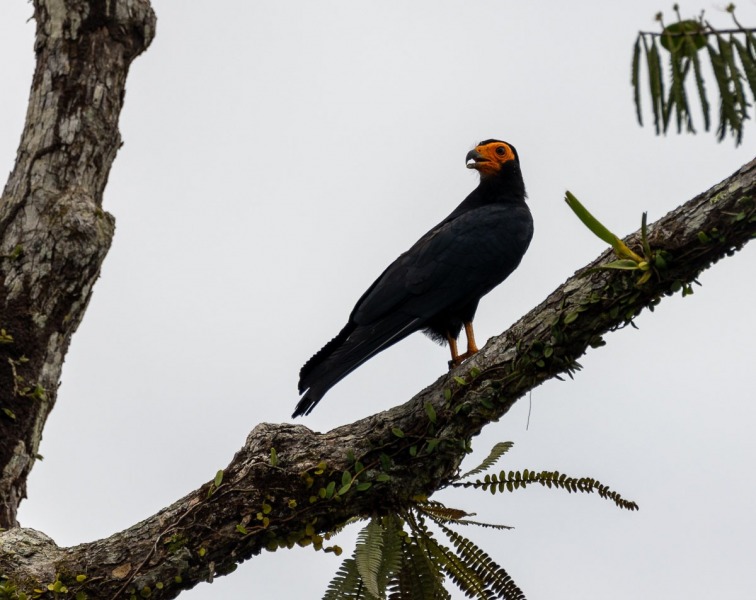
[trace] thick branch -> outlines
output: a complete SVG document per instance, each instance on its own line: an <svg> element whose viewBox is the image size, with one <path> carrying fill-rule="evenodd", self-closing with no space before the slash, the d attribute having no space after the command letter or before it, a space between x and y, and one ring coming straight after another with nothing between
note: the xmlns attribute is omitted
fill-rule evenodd
<svg viewBox="0 0 756 600"><path fill-rule="evenodd" d="M17 529L0 535L0 572L17 582L51 583L62 572L69 590L84 589L91 597L108 598L148 593L155 598L174 598L184 589L233 570L236 564L264 550L297 543L319 542L318 536L351 517L383 513L408 503L415 494L429 494L449 483L464 456L468 441L488 423L503 416L517 399L546 379L577 369L575 361L590 346L601 345L603 334L626 324L641 311L695 280L702 270L740 248L756 234L756 159L729 178L659 220L649 228L651 249L665 251L666 268L657 270L651 280L639 287L637 274L594 269L611 259L608 251L574 275L508 331L490 342L479 354L402 405L326 433L316 433L301 425L257 425L225 471L220 487L208 483L152 517L110 538L70 548L60 548L39 532ZM346 471L359 479L339 496ZM638 251L638 232L625 240ZM436 410L433 423L425 408L429 402ZM373 483L369 489L357 490L357 483ZM88 575L83 584L74 581L77 574ZM355 459L365 467L356 474Z"/></svg>
<svg viewBox="0 0 756 600"><path fill-rule="evenodd" d="M103 192L119 145L118 121L123 103L126 77L132 60L150 44L156 21L147 0L113 2L109 0L39 0L35 2L37 64L31 90L26 121L15 164L0 201L0 423L0 528L16 526L16 511L26 492L26 480L34 462L44 423L55 402L62 364L69 342L82 317L113 234L115 220L101 209Z"/></svg>

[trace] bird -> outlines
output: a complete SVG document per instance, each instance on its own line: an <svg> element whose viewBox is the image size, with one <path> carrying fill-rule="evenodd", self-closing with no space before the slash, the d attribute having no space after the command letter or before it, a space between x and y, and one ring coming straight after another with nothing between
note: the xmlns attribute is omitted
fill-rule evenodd
<svg viewBox="0 0 756 600"><path fill-rule="evenodd" d="M445 218L390 264L358 300L342 330L306 362L300 370L298 388L301 396L292 417L308 415L332 387L375 355L417 331L422 331L435 341L448 344L451 352L450 369L458 365L478 351L472 324L480 299L507 278L519 265L532 239L533 218L526 202L526 192L517 151L511 143L495 139L482 141L466 154L466 167L478 171L480 178L478 186ZM464 327L468 347L464 353L458 352L457 339Z"/></svg>

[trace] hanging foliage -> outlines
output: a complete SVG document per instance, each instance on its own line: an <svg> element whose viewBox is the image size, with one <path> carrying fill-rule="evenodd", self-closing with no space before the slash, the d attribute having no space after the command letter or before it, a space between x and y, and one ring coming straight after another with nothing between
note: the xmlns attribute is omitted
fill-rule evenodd
<svg viewBox="0 0 756 600"><path fill-rule="evenodd" d="M435 600L452 598L443 584L447 579L454 583L467 597L482 599L525 600L525 595L503 567L472 541L450 527L472 525L508 531L509 526L470 520L472 514L430 499L418 497L408 507L386 515L373 517L360 532L352 557L345 559L323 596L323 600ZM515 491L533 483L570 492L597 493L600 497L611 500L620 508L637 511L638 506L592 478L576 478L549 471L502 472L498 475L486 474L483 480L465 481L469 477L488 471L513 445L511 441L495 445L487 458L476 468L456 478L450 485L457 487L467 487L492 492ZM443 539L430 528L430 523L448 539Z"/></svg>
<svg viewBox="0 0 756 600"><path fill-rule="evenodd" d="M643 125L641 69L645 69L655 131L657 135L668 131L673 119L678 133L685 131L695 133L688 87L693 87L700 108L704 129L709 132L711 124L711 111L702 64L707 58L714 77L716 93L719 99L719 123L717 129L717 141L722 141L729 132L734 138L737 146L742 142L744 122L750 117L756 95L756 29L743 27L734 15L735 6L731 3L727 8L737 28L717 31L702 15L695 19L682 19L677 5L673 6L678 21L666 26L661 13L656 15L661 27L661 32L639 32L634 46L631 79L638 122Z"/></svg>

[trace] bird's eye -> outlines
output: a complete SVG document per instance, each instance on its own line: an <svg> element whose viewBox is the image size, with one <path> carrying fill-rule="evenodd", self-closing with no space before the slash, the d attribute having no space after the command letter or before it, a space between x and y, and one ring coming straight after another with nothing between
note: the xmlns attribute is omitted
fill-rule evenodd
<svg viewBox="0 0 756 600"><path fill-rule="evenodd" d="M504 147L502 146L498 146L495 151L497 155L502 156L504 155L506 151Z"/></svg>

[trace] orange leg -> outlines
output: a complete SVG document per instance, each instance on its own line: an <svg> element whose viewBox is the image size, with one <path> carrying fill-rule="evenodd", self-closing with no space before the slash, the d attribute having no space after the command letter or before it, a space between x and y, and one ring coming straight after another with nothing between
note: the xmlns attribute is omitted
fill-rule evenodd
<svg viewBox="0 0 756 600"><path fill-rule="evenodd" d="M457 341L447 333L447 339L451 352L452 357L448 364L450 369L460 364L466 359L474 355L479 350L475 341L472 322L465 322L464 327L467 340L467 351L460 355L458 351Z"/></svg>
<svg viewBox="0 0 756 600"><path fill-rule="evenodd" d="M452 358L449 362L449 368L452 369L458 365L461 365L464 360L469 358L478 351L478 346L475 342L475 334L472 328L472 321L468 321L465 325L465 336L467 336L467 352L461 355L457 349L457 341L447 333L446 335L446 339L449 343L449 348L452 354Z"/></svg>
<svg viewBox="0 0 756 600"><path fill-rule="evenodd" d="M475 341L474 333L473 328L471 320L470 322L465 322L464 325L467 341L467 351L465 354L466 358L471 356L478 352L478 348Z"/></svg>
<svg viewBox="0 0 756 600"><path fill-rule="evenodd" d="M461 363L461 359L459 357L458 348L456 339L452 337L448 332L446 337L448 342L451 354L451 359L449 362L449 367L450 369L457 365Z"/></svg>

